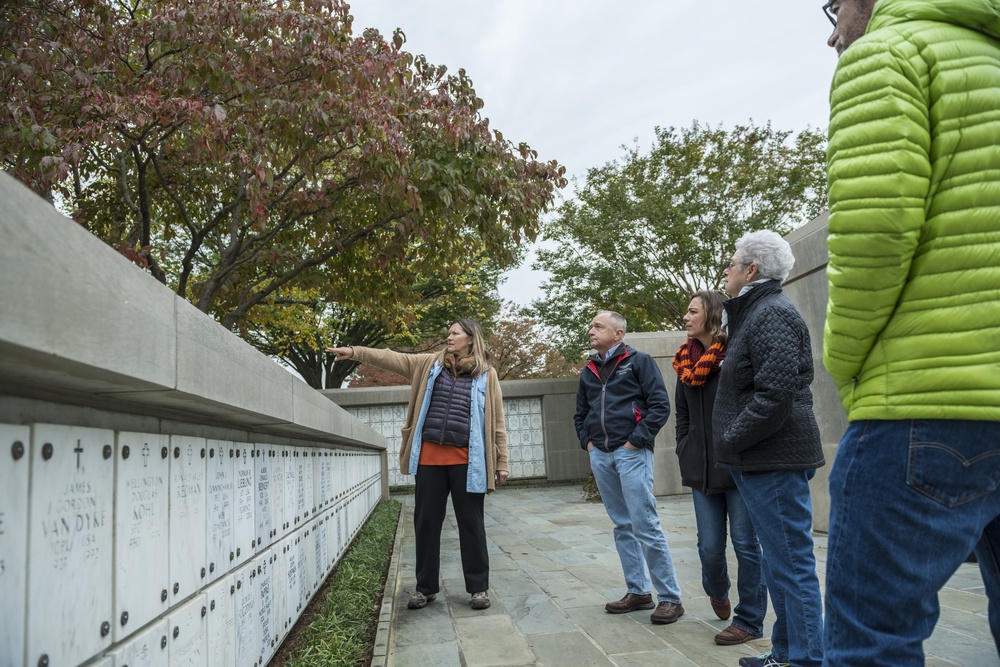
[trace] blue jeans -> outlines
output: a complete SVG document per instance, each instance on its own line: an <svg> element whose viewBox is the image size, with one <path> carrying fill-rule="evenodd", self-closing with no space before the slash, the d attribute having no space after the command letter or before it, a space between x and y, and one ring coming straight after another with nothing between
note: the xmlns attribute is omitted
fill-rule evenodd
<svg viewBox="0 0 1000 667"><path fill-rule="evenodd" d="M607 512L614 525L614 535L629 594L650 594L650 577L657 592L659 602L681 603L681 593L667 542L662 530L653 493L652 451L648 449L633 450L620 447L609 453L595 448L590 451L590 464Z"/></svg>
<svg viewBox="0 0 1000 667"><path fill-rule="evenodd" d="M812 517L809 481L816 471L779 470L763 472L747 472L733 471L733 477L747 506L762 549L765 580L776 618L771 636L773 657L779 662L788 662L796 667L815 667L823 663L823 607L816 570L814 548L811 531Z"/></svg>
<svg viewBox="0 0 1000 667"><path fill-rule="evenodd" d="M989 601L989 623L994 640L1000 648L1000 485L1000 422L945 420L853 421L841 440L830 480L831 509L826 594L826 636L828 664L843 667L854 665L924 665L923 641L930 636L939 616L938 592L974 548L978 557Z"/></svg>
<svg viewBox="0 0 1000 667"><path fill-rule="evenodd" d="M763 636L763 623L767 607L767 593L762 572L760 548L748 510L738 489L734 488L725 491L707 494L692 488L692 494L697 525L698 549L701 564L703 589L710 598L719 601L728 600L730 585L726 553L727 543L727 517L734 550L738 561L737 582L739 601L734 610L733 625L758 637Z"/></svg>

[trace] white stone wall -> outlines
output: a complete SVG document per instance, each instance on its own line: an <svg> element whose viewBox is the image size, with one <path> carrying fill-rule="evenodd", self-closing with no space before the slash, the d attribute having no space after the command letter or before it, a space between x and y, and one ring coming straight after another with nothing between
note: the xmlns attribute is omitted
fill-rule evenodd
<svg viewBox="0 0 1000 667"><path fill-rule="evenodd" d="M198 665L226 667L265 665L382 495L380 454L346 449L254 444L222 440L37 423L28 425L0 425L0 666L78 665L103 656L114 665Z"/></svg>
<svg viewBox="0 0 1000 667"><path fill-rule="evenodd" d="M150 276L0 170L0 364L0 667L148 666L263 667L379 500L387 493L384 440L380 436ZM60 259L51 261L52 239L58 239Z"/></svg>
<svg viewBox="0 0 1000 667"><path fill-rule="evenodd" d="M508 455L511 479L542 477L546 477L541 398L504 399L504 407L508 441Z"/></svg>
<svg viewBox="0 0 1000 667"><path fill-rule="evenodd" d="M360 421L366 424L373 430L383 436L387 443L388 482L390 486L404 486L413 484L413 478L400 472L399 465L399 458L402 438L401 430L405 424L407 403L396 404L378 405L346 408L346 412Z"/></svg>

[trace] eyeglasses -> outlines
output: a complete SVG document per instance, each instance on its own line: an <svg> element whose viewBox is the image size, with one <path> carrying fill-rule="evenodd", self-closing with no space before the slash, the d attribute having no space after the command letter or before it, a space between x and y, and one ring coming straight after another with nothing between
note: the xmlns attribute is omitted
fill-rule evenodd
<svg viewBox="0 0 1000 667"><path fill-rule="evenodd" d="M751 266L755 263L752 261L747 262L745 261L738 261L731 260L723 267L726 269L731 270L738 267L741 272L746 267Z"/></svg>
<svg viewBox="0 0 1000 667"><path fill-rule="evenodd" d="M831 0L822 6L824 13L830 21L835 28L837 24L837 17L836 12L833 11L833 6L836 0Z"/></svg>

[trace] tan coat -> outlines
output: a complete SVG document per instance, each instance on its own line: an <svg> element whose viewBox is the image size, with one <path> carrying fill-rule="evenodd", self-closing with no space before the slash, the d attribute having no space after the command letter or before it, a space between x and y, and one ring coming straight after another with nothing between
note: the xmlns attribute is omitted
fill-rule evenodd
<svg viewBox="0 0 1000 667"><path fill-rule="evenodd" d="M354 359L398 374L411 381L411 390L407 408L406 423L402 430L402 440L400 450L400 473L409 474L413 431L420 413L427 386L429 373L438 355L433 353L406 354L389 350L354 346ZM508 471L507 438L501 388L495 370L491 367L488 372L484 420L486 476L488 492L494 491L497 470Z"/></svg>

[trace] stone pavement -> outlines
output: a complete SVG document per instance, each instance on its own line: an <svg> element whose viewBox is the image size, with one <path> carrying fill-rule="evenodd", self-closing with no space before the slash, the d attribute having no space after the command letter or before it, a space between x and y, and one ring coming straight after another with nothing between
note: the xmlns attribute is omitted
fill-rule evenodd
<svg viewBox="0 0 1000 667"><path fill-rule="evenodd" d="M583 502L578 484L529 488L505 487L486 498L486 521L491 561L491 609L472 611L462 577L457 533L450 508L442 536L442 590L435 601L422 610L407 610L406 604L414 585L414 542L412 526L412 496L397 496L403 504L396 550L392 562L373 666L399 667L532 665L573 666L735 666L740 656L759 654L770 646L766 638L733 648L714 645L713 635L729 624L716 618L701 587L693 505L688 496L658 497L658 509L682 586L685 615L673 625L651 625L648 611L614 616L603 611L604 602L620 598L625 592L620 564L613 544L612 527L602 505ZM977 565L964 564L941 593L942 614L932 637L925 644L928 666L961 665L972 667L1000 665L988 628L987 601ZM815 538L821 587L825 574L826 537ZM765 638L769 635L773 615L769 610ZM731 576L737 565L730 548Z"/></svg>

